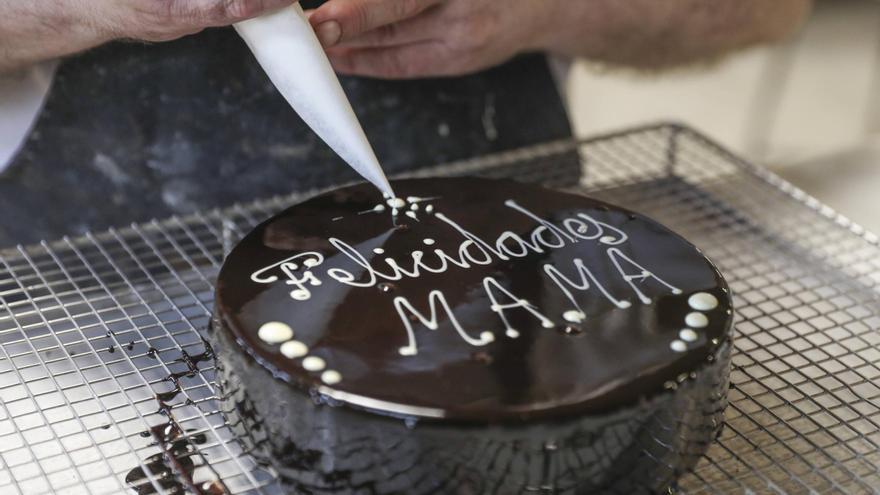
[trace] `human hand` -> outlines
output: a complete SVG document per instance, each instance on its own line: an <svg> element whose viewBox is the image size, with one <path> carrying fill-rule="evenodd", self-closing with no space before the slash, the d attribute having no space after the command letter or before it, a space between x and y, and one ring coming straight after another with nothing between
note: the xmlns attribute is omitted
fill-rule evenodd
<svg viewBox="0 0 880 495"><path fill-rule="evenodd" d="M19 67L84 50L115 39L133 39L147 41L166 41L197 32L207 27L227 25L291 4L294 0L26 0L0 0L0 70Z"/></svg>
<svg viewBox="0 0 880 495"><path fill-rule="evenodd" d="M545 7L557 0L519 0L511 1L489 0L330 0L310 14L310 20L327 51L334 68L342 73L384 78L409 78L456 75L473 72L500 63L521 52L541 49L550 19Z"/></svg>
<svg viewBox="0 0 880 495"><path fill-rule="evenodd" d="M200 31L204 28L222 26L245 20L291 4L295 0L109 0L108 4L115 10L118 21L108 28L114 37L129 38L148 41L167 41Z"/></svg>

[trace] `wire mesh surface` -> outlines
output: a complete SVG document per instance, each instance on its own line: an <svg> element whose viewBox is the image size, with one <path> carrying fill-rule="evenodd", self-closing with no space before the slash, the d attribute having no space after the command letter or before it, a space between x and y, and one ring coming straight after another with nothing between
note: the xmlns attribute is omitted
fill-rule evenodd
<svg viewBox="0 0 880 495"><path fill-rule="evenodd" d="M696 469L682 477L678 491L692 493L878 493L880 487L880 251L876 238L771 174L739 160L691 130L671 125L661 125L579 142L560 142L438 167L418 175L472 174L513 177L577 190L650 215L690 239L718 264L733 290L737 309L735 351L726 428ZM236 239L270 214L306 196L298 195L6 251L0 254L0 493L279 493L270 469L257 465L234 439L218 408L212 357L201 336L208 323L213 299L212 283L224 256ZM580 161L584 175L577 184L565 163Z"/></svg>

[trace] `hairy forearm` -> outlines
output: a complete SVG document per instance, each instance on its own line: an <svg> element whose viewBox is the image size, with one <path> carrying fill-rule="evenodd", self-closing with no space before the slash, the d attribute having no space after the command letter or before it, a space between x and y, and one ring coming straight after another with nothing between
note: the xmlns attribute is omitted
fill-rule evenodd
<svg viewBox="0 0 880 495"><path fill-rule="evenodd" d="M809 14L811 0L550 0L559 4L548 20L549 26L541 47L549 51L570 56L580 56L607 63L647 69L661 68L709 59L750 45L780 39L794 31Z"/></svg>
<svg viewBox="0 0 880 495"><path fill-rule="evenodd" d="M0 0L0 72L13 70L33 63L82 51L114 39L131 39L147 41L166 41L197 32L204 28L230 24L290 5L295 0Z"/></svg>
<svg viewBox="0 0 880 495"><path fill-rule="evenodd" d="M91 18L98 18L87 14L98 2L71 0L38 1L0 0L0 72L9 71L41 61L66 55L87 49L109 40L109 33L96 22L87 22Z"/></svg>

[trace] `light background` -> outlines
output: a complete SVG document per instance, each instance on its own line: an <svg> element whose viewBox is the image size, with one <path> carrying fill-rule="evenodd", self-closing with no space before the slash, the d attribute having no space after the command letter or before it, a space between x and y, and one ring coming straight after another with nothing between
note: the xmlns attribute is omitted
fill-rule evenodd
<svg viewBox="0 0 880 495"><path fill-rule="evenodd" d="M641 74L620 70L609 70L578 61L573 67L566 83L572 118L578 135L589 135L660 120L674 120L687 123L715 138L739 154L766 166L875 233L880 231L880 0L819 0L806 26L796 37L780 45L749 50L707 66L689 68L661 74Z"/></svg>

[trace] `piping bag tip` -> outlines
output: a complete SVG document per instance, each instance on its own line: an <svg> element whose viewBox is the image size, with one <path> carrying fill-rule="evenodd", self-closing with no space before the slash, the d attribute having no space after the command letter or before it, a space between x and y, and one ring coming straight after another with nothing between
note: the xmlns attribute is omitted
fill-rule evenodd
<svg viewBox="0 0 880 495"><path fill-rule="evenodd" d="M234 28L245 41L268 76L278 90L296 112L323 141L328 145L351 167L385 194L395 195L379 163L328 59L299 3L290 6L262 16L237 23Z"/></svg>

